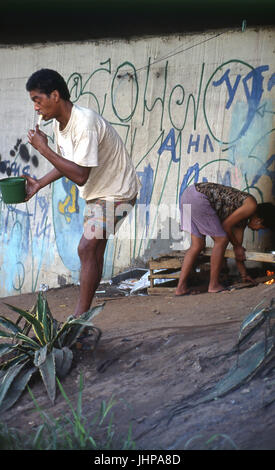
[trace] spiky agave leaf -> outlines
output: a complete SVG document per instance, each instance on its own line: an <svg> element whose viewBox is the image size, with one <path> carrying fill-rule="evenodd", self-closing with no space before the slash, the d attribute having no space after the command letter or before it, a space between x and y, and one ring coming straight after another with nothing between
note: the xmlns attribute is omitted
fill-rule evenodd
<svg viewBox="0 0 275 470"><path fill-rule="evenodd" d="M0 346L0 357L10 352L14 349L14 345L10 343L1 343Z"/></svg>
<svg viewBox="0 0 275 470"><path fill-rule="evenodd" d="M10 309L18 313L30 323L41 345L45 344L43 329L40 322L38 321L36 317L29 312L21 309L17 307L11 305L7 303L5 303Z"/></svg>
<svg viewBox="0 0 275 470"><path fill-rule="evenodd" d="M56 390L56 377L55 360L53 351L48 352L47 345L35 352L34 363L39 370L46 389L49 397L53 404L55 400Z"/></svg>
<svg viewBox="0 0 275 470"><path fill-rule="evenodd" d="M22 333L26 335L28 335L32 327L31 323L29 323L26 319L25 322L22 328ZM27 310L32 316L36 316L35 315L36 304L35 304L30 308L32 309ZM22 317L20 314L16 323L18 325L22 319Z"/></svg>
<svg viewBox="0 0 275 470"><path fill-rule="evenodd" d="M59 378L62 378L66 376L69 371L70 370L73 358L73 354L71 350L67 347L63 347L62 349L53 348L53 353L55 358L56 374Z"/></svg>
<svg viewBox="0 0 275 470"><path fill-rule="evenodd" d="M240 338L245 328L247 328L253 322L256 320L261 321L265 316L266 308L261 308L261 309L254 311L251 313L246 317L241 325L240 329L239 338Z"/></svg>
<svg viewBox="0 0 275 470"><path fill-rule="evenodd" d="M52 315L46 298L43 292L39 292L36 310L36 316L43 328L45 344L51 341L53 337L54 331L54 326L53 324L54 320Z"/></svg>
<svg viewBox="0 0 275 470"><path fill-rule="evenodd" d="M266 319L265 317L261 317L258 321L246 334L241 337L241 335L240 334L239 339L236 345L238 349L241 345L242 345L246 343L255 333L256 331L260 329L263 324L265 323Z"/></svg>
<svg viewBox="0 0 275 470"><path fill-rule="evenodd" d="M238 362L238 366L234 365L228 372L207 395L201 398L196 403L192 402L192 406L196 406L213 400L223 396L232 391L235 390L254 376L264 362L267 361L274 356L272 352L274 349L274 339L270 337L267 341L263 340L256 343L250 348L248 350L241 354ZM176 412L184 410L185 406L176 410Z"/></svg>
<svg viewBox="0 0 275 470"><path fill-rule="evenodd" d="M0 411L3 402L5 398L11 384L15 378L23 368L25 366L25 362L20 364L16 364L8 369L1 379L0 390Z"/></svg>
<svg viewBox="0 0 275 470"><path fill-rule="evenodd" d="M78 318L81 320L88 321L95 317L96 316L101 312L104 307L105 303L103 303L98 305L94 307L93 307L86 312L85 312Z"/></svg>
<svg viewBox="0 0 275 470"><path fill-rule="evenodd" d="M62 343L68 347L72 347L81 335L84 329L88 327L89 328L91 333L95 333L96 337L96 343L97 343L101 336L101 330L93 325L91 322L86 322L76 321L71 329L64 338Z"/></svg>
<svg viewBox="0 0 275 470"><path fill-rule="evenodd" d="M22 333L18 333L14 336L19 339L29 346L31 348L36 350L41 347L40 346L36 341L31 338L30 338Z"/></svg>
<svg viewBox="0 0 275 470"><path fill-rule="evenodd" d="M56 336L58 331L58 327L59 325L58 321L53 318L51 324L51 337L53 340Z"/></svg>
<svg viewBox="0 0 275 470"><path fill-rule="evenodd" d="M40 293L39 291L38 296L35 311L35 315L37 319L40 323L42 322L43 312L43 299L41 291Z"/></svg>
<svg viewBox="0 0 275 470"><path fill-rule="evenodd" d="M98 340L102 332L91 323L91 319L101 311L104 304L99 305L86 312L77 319L71 315L58 331L58 323L53 317L50 311L46 298L40 293L38 300L31 312L23 310L6 303L9 308L19 314L19 319L15 324L2 317L2 325L13 332L9 332L0 330L0 337L20 340L17 344L10 346L7 342L0 349L0 355L11 350L20 354L14 357L4 363L4 369L0 370L0 381L1 385L0 392L1 402L6 410L16 401L23 389L27 384L34 370L39 370L50 400L54 403L56 392L56 373L61 379L68 373L72 363L73 353L63 342L70 334L70 339L69 343L71 346L81 333L85 327L89 327L98 333ZM38 341L28 337L30 327L32 327L38 339ZM23 317L26 321L23 329L18 326ZM10 388L11 394L11 398L9 401L6 394ZM61 349L55 347L57 344ZM35 368L30 367L32 363ZM24 366L29 368L23 370Z"/></svg>
<svg viewBox="0 0 275 470"><path fill-rule="evenodd" d="M264 360L266 360L274 347L274 342L273 338L269 338L267 341L263 340L256 343L246 351L239 356L238 367L234 366L218 384L215 388L215 392L217 396L221 396L236 388L253 376L262 364Z"/></svg>
<svg viewBox="0 0 275 470"><path fill-rule="evenodd" d="M7 356L6 360L4 357L4 361L0 364L0 368L6 368L4 367L8 366L8 361L11 359L8 359L10 353L16 353L18 350L18 344L8 343L1 343L0 346L0 358L3 358L3 356L7 355ZM14 357L15 356L11 357L14 358Z"/></svg>
<svg viewBox="0 0 275 470"><path fill-rule="evenodd" d="M1 364L1 368L3 371L7 371L7 370L15 365L24 362L22 361L32 360L32 359L29 354L27 354L23 352L24 353L19 353L18 355L11 358L7 360Z"/></svg>
<svg viewBox="0 0 275 470"><path fill-rule="evenodd" d="M37 367L38 367L45 361L47 354L48 350L47 345L43 347L38 349L35 353L34 361L34 365Z"/></svg>
<svg viewBox="0 0 275 470"><path fill-rule="evenodd" d="M65 345L69 347L73 346L73 345L86 327L90 327L92 330L96 331L99 338L101 334L100 329L95 327L91 322L92 317L93 318L101 312L105 304L103 303L90 309L77 318L73 317L68 317L70 318L67 322L68 327L70 327L69 331L66 331L62 338L62 345Z"/></svg>
<svg viewBox="0 0 275 470"><path fill-rule="evenodd" d="M22 330L17 324L6 318L2 316L0 316L0 325L9 330L13 332L14 333L22 332Z"/></svg>
<svg viewBox="0 0 275 470"><path fill-rule="evenodd" d="M275 298L273 298L270 303L268 314L269 318L275 318Z"/></svg>
<svg viewBox="0 0 275 470"><path fill-rule="evenodd" d="M48 315L47 306L45 302L45 299L42 299L43 310L42 313L42 322L41 322L43 327L45 342L48 343L51 339L51 329L52 331L51 324L51 320Z"/></svg>
<svg viewBox="0 0 275 470"><path fill-rule="evenodd" d="M54 318L51 312L47 299L44 293L42 294L43 296L43 301L48 315L51 320L54 320Z"/></svg>
<svg viewBox="0 0 275 470"><path fill-rule="evenodd" d="M11 383L5 396L1 403L0 412L4 412L13 406L19 398L30 380L33 374L37 371L36 367L27 367L29 366L24 367L25 363L24 363L22 368L14 378L14 379Z"/></svg>
<svg viewBox="0 0 275 470"><path fill-rule="evenodd" d="M14 333L9 333L5 331L1 330L0 331L0 337L9 338L14 338L15 334L14 336Z"/></svg>
<svg viewBox="0 0 275 470"><path fill-rule="evenodd" d="M72 324L71 324L73 317L68 317L67 321L61 325L61 326L57 331L57 332L52 341L50 345L50 349L53 347L57 347L62 348L63 344L63 338L67 335L69 330L72 328Z"/></svg>

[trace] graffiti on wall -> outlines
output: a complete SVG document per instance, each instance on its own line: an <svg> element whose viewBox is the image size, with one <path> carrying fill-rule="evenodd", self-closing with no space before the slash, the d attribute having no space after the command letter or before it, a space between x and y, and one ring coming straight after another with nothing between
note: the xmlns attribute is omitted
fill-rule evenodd
<svg viewBox="0 0 275 470"><path fill-rule="evenodd" d="M168 59L156 66L150 57L145 67L138 69L129 60L113 67L112 59L108 58L100 63L90 74L72 73L67 80L73 102L81 104L89 99L89 105L108 119L121 135L133 159L142 184L137 205L131 219L136 237L131 247L131 259L139 258L146 250L157 228L157 213L151 211L152 201L157 208L167 200L177 205L181 194L192 182L212 180L252 192L261 202L265 197L260 185L262 176L270 180L271 192L275 198L275 167L274 140L272 91L275 84L275 75L267 64L253 66L241 60L231 59L214 68L203 62L194 75L195 83L189 78L188 82L175 82L174 68ZM50 241L51 232L55 235L56 248L66 268L72 271L79 270L77 245L82 232L84 201L80 198L77 187L64 177L53 184L52 199L52 214L48 214L51 206L46 196L36 195L32 205L5 206L2 202L1 212L2 262L2 282L6 291L19 290L23 287L27 268L32 271L32 290L36 289L42 264L54 258L54 249ZM18 139L7 158L1 156L0 169L1 175L37 174L39 170L39 160L25 143ZM106 253L105 266L110 267L119 247L116 239L111 239ZM106 81L106 88L98 87L96 83Z"/></svg>
<svg viewBox="0 0 275 470"><path fill-rule="evenodd" d="M270 71L269 65L252 66L244 61L232 59L220 65L210 75L206 76L206 64L202 64L199 76L197 92L187 94L183 83L173 83L169 74L169 61L160 69L153 68L150 57L141 78L133 63L124 62L113 70L110 58L105 61L84 80L82 75L75 72L67 79L73 102L77 102L89 94L98 113L104 114L109 101L114 117L111 123L119 129L124 128L124 140L135 163L142 184L142 188L139 196L138 221L143 230L140 242L134 244L132 257L140 256L147 247L153 234L157 217L150 218L150 203L157 196L156 204L160 205L168 195L173 197L176 204L187 186L200 180L207 181L211 174L213 180L223 184L234 186L252 193L262 202L265 198L259 184L261 177L265 175L270 179L272 194L275 198L275 177L274 163L275 155L270 153L273 134L272 121L274 113L271 92L275 82L275 74ZM145 149L143 154L136 155L135 146L147 123L146 119L154 120L156 132L151 138L151 144ZM96 92L93 81L97 74L109 76L111 81L110 91L100 97ZM162 81L158 86L159 94L152 99L149 89L157 80ZM132 105L126 111L122 104L128 95L127 103ZM213 102L218 109L213 113ZM132 87L129 92L129 81ZM140 123L139 116L143 116Z"/></svg>
<svg viewBox="0 0 275 470"><path fill-rule="evenodd" d="M51 248L49 243L51 228L51 223L49 223L49 210L50 204L48 198L40 194L35 194L31 212L27 203L17 204L18 205L6 204L1 200L0 205L0 232L2 251L1 255L2 259L1 267L0 288L5 292L9 293L14 291L20 293L25 282L27 273L30 269L31 275L31 291L37 290L40 271L45 260L51 263ZM39 161L37 155L31 155L32 150L21 139L17 139L16 144L12 146L8 158L1 158L0 163L0 172L3 177L14 176L29 175L36 178L35 174L39 166Z"/></svg>

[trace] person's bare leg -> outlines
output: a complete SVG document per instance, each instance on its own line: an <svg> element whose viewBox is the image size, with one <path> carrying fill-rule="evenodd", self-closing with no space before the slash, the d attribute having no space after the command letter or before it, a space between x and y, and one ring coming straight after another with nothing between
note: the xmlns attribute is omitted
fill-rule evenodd
<svg viewBox="0 0 275 470"><path fill-rule="evenodd" d="M102 273L104 258L104 253L107 241L106 239L96 239L96 238L89 240L83 236L82 237L79 244L78 251L81 263L80 280L80 292L74 315L79 316L90 308L95 292L100 282Z"/></svg>
<svg viewBox="0 0 275 470"><path fill-rule="evenodd" d="M222 237L212 237L214 241L214 246L212 250L211 260L210 267L210 280L208 290L208 292L218 292L224 289L224 286L220 283L219 278L220 273L222 265L224 258L224 254L227 246L229 242L227 237L226 236Z"/></svg>
<svg viewBox="0 0 275 470"><path fill-rule="evenodd" d="M205 238L200 238L194 235L191 235L191 245L185 254L182 266L179 280L175 295L185 295L190 292L187 287L187 283L188 277L195 261L199 254L204 248L205 244Z"/></svg>

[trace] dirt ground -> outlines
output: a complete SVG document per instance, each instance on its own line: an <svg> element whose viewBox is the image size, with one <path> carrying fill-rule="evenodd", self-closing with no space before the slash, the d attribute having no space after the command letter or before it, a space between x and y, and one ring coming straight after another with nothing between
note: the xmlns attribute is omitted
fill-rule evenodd
<svg viewBox="0 0 275 470"><path fill-rule="evenodd" d="M275 293L275 287L260 284L253 287L213 294L207 292L181 297L168 294L159 296L139 295L95 298L94 304L105 302L104 310L94 319L94 324L102 330L102 336L95 352L74 350L75 358L72 370L62 383L73 405L77 402L80 373L84 375L83 410L86 417L91 417L98 411L103 400L108 401L112 396L117 399L113 408L114 416L115 436L127 437L130 422L132 426L132 437L138 449L147 450L206 449L211 448L253 450L275 449L275 363L270 363L251 380L223 397L194 407L192 405L218 382L236 362L236 355L226 355L236 343L242 321L262 299L268 306ZM42 422L28 393L24 393L15 406L1 416L1 421L26 433L33 431ZM58 320L63 321L73 312L79 290L79 286L68 286L63 288L48 290L47 297L51 311ZM55 404L51 405L42 384L38 382L31 387L40 407L51 416L69 414L68 406L59 392ZM24 294L0 300L26 309L31 307L36 299L36 294ZM1 303L1 312L6 315L9 310Z"/></svg>

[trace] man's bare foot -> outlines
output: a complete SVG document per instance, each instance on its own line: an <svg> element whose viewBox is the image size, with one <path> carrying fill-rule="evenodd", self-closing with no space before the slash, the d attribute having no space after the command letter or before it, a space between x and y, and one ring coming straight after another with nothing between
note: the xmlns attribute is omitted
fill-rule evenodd
<svg viewBox="0 0 275 470"><path fill-rule="evenodd" d="M175 293L175 296L193 295L194 295L202 293L199 291L197 291L189 289L179 290L177 289Z"/></svg>
<svg viewBox="0 0 275 470"><path fill-rule="evenodd" d="M211 286L209 284L208 292L211 293L216 293L221 292L226 290L228 289L224 286L220 284L215 285Z"/></svg>

